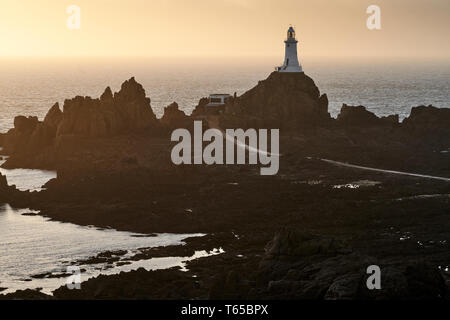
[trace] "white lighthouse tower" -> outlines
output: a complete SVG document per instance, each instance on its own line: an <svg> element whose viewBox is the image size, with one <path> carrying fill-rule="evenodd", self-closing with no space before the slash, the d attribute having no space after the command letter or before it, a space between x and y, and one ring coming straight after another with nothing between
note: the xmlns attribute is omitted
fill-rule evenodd
<svg viewBox="0 0 450 320"><path fill-rule="evenodd" d="M299 64L297 52L297 45L298 41L296 40L294 27L293 29L292 25L288 30L287 34L287 38L285 41L285 57L283 66L275 68L280 72L289 72L293 73L297 72L303 72L301 65Z"/></svg>

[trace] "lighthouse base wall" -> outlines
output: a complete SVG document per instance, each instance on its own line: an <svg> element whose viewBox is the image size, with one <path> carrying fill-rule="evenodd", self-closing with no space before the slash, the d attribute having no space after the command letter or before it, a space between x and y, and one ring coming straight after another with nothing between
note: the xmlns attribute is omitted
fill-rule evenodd
<svg viewBox="0 0 450 320"><path fill-rule="evenodd" d="M298 73L303 72L303 70L301 66L289 66L287 67L283 66L278 69L279 72L292 73Z"/></svg>

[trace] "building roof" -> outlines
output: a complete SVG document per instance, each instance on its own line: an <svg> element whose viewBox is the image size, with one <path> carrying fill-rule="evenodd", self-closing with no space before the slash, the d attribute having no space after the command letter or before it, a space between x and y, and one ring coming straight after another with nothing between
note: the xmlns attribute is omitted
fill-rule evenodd
<svg viewBox="0 0 450 320"><path fill-rule="evenodd" d="M210 97L217 96L223 97L227 97L231 95L229 94L210 94Z"/></svg>

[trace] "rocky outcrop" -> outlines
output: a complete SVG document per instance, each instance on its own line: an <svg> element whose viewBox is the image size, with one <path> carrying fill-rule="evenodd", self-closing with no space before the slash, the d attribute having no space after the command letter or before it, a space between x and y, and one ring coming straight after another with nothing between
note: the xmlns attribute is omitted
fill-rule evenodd
<svg viewBox="0 0 450 320"><path fill-rule="evenodd" d="M450 134L448 109L440 109L429 106L413 108L411 116L399 124L398 114L380 118L362 106L353 107L344 104L336 121L328 114L328 99L325 94L321 95L313 80L303 73L282 73L276 72L240 97L235 96L228 100L223 111L215 112L207 107L208 99L202 97L191 116L186 116L175 102L166 108L162 120L157 120L150 106L150 99L146 98L144 88L132 78L123 83L119 92L113 93L108 86L99 99L79 96L65 101L62 112L57 103L51 108L42 122L35 117L16 117L14 128L0 137L0 145L4 148L3 152L11 156L3 166L11 168L24 167L55 169L57 164L77 153L74 146L80 146L83 139L87 141L98 138L110 138L144 131L154 136L167 136L168 132L177 128L191 129L194 120L203 120L204 127L237 128L277 128L303 136L302 139L310 140L307 146L328 145L319 152L334 150L344 154L363 154L363 149L369 148L371 153L375 150L377 155L389 154L389 148L408 150L413 143L415 148L424 146L437 150L445 150L449 147Z"/></svg>
<svg viewBox="0 0 450 320"><path fill-rule="evenodd" d="M98 100L80 96L65 101L62 112L57 103L49 110L43 121L39 121L37 117L29 117L17 116L14 121L14 128L0 138L0 143L4 153L11 155L5 166L14 167L28 166L33 167L50 167L60 147L66 149L71 146L61 145L65 142L78 139L69 139L65 137L76 137L95 138L108 137L140 131L148 128L153 129L158 128L159 124L150 105L150 99L146 97L143 87L132 78L123 83L119 92L113 94L109 86ZM36 160L33 166L32 159Z"/></svg>
<svg viewBox="0 0 450 320"><path fill-rule="evenodd" d="M38 118L37 117L33 117L17 116L14 120L14 128L16 129L18 133L24 134L31 133L35 128L38 122Z"/></svg>
<svg viewBox="0 0 450 320"><path fill-rule="evenodd" d="M132 78L123 83L120 91L113 95L109 86L99 99L79 96L65 101L62 112L57 103L50 109L42 122L38 121L38 117L29 117L17 116L14 121L14 128L3 137L3 144L9 153L15 153L16 148L33 147L32 149L46 145L53 139L63 135L73 135L89 137L103 137L136 131L157 125L156 117L150 106L150 99L146 97L143 87Z"/></svg>
<svg viewBox="0 0 450 320"><path fill-rule="evenodd" d="M170 129L183 128L187 128L191 126L192 126L192 121L183 111L179 110L179 105L175 102L174 102L168 106L164 109L164 114L162 118L161 119L161 124L166 127Z"/></svg>
<svg viewBox="0 0 450 320"><path fill-rule="evenodd" d="M30 192L26 191L19 191L14 185L10 186L8 184L7 177L0 173L0 203L7 203L13 206L26 207L29 203L30 197L29 199Z"/></svg>
<svg viewBox="0 0 450 320"><path fill-rule="evenodd" d="M393 115L390 115L383 117L380 118L383 123L387 125L396 126L399 124L399 115L397 114Z"/></svg>
<svg viewBox="0 0 450 320"><path fill-rule="evenodd" d="M150 99L145 96L145 92L142 86L136 82L133 77L122 84L121 90L113 95L111 89L108 87L99 99L78 96L73 99L65 101L62 120L58 126L56 135L58 136L71 134L76 135L92 137L104 137L139 130L157 125L156 117L151 108L150 103Z"/></svg>
<svg viewBox="0 0 450 320"><path fill-rule="evenodd" d="M194 109L191 115L194 117L201 116L207 114L207 109L206 105L209 103L209 99L205 97L204 97L199 100L198 104Z"/></svg>
<svg viewBox="0 0 450 320"><path fill-rule="evenodd" d="M283 274L288 273L295 263L303 262L312 256L319 255L333 256L340 254L345 254L351 252L351 249L342 241L329 237L323 237L300 231L292 228L287 227L280 230L275 236L267 245L265 251L266 253L260 264L260 272L263 278L270 279L278 278Z"/></svg>
<svg viewBox="0 0 450 320"><path fill-rule="evenodd" d="M15 167L26 167L30 160L38 155L46 152L54 145L55 141L57 128L62 118L62 114L58 104L55 104L49 111L45 117L44 121L39 121L37 117L28 117L19 116L14 119L14 128L8 131L0 142L4 149L3 152L10 155L13 161L19 160ZM5 166L8 166L9 161L8 160Z"/></svg>
<svg viewBox="0 0 450 320"><path fill-rule="evenodd" d="M6 192L4 191L8 189L8 185L6 176L5 176L0 173L0 191L1 193Z"/></svg>
<svg viewBox="0 0 450 320"><path fill-rule="evenodd" d="M349 106L344 103L337 118L338 122L344 125L356 125L361 126L370 125L374 125L378 124L379 118L374 114L366 110L365 106Z"/></svg>
<svg viewBox="0 0 450 320"><path fill-rule="evenodd" d="M337 123L343 126L358 127L368 127L388 125L394 126L399 124L399 120L398 115L393 115L386 117L379 118L373 113L369 111L363 106L349 106L344 103L337 118Z"/></svg>
<svg viewBox="0 0 450 320"><path fill-rule="evenodd" d="M25 149L29 147L28 143L30 138L37 126L38 126L39 122L37 117L30 117L18 116L14 118L14 128L9 130L3 137L2 145L4 149L3 152L11 154Z"/></svg>
<svg viewBox="0 0 450 320"><path fill-rule="evenodd" d="M409 130L418 132L422 132L426 131L431 132L440 132L450 134L450 108L438 108L431 106L420 106L412 108L410 116L403 121L403 126Z"/></svg>
<svg viewBox="0 0 450 320"><path fill-rule="evenodd" d="M431 106L420 106L412 108L410 116L406 118L400 124L398 115L391 115L384 117L378 117L373 113L369 111L363 106L349 106L344 103L337 118L337 123L343 127L378 127L382 128L386 126L401 128L403 133L412 134L433 134L437 138L441 138L443 133L448 139L450 131L450 109L446 108L438 108Z"/></svg>
<svg viewBox="0 0 450 320"><path fill-rule="evenodd" d="M263 290L258 293L270 299L319 299L334 300L357 299L443 299L446 294L446 285L443 277L437 269L431 265L413 261L399 265L393 261L384 261L354 252L344 243L331 238L311 235L292 228L283 228L266 247L266 253L260 264L259 272ZM368 276L366 268L373 264L381 266L382 278L382 290L368 290L366 283Z"/></svg>
<svg viewBox="0 0 450 320"><path fill-rule="evenodd" d="M57 103L51 107L44 119L44 123L49 127L56 131L63 118L63 114L59 107L59 103Z"/></svg>
<svg viewBox="0 0 450 320"><path fill-rule="evenodd" d="M328 112L328 100L325 94L321 96L319 90L312 79L303 73L284 73L274 72L266 80L258 82L258 85L241 96L231 100L226 106L226 110L221 120L222 126L227 128L238 127L269 128L279 128L294 129L306 126L311 126L324 125L330 121L330 116Z"/></svg>

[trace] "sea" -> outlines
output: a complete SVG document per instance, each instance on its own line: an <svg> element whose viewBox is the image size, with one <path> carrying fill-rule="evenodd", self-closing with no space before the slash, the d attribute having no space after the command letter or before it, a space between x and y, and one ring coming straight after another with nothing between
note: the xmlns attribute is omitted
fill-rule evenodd
<svg viewBox="0 0 450 320"><path fill-rule="evenodd" d="M110 275L139 269L154 270L176 267L186 270L186 262L194 259L222 253L221 247L211 251L197 250L192 256L182 257L162 257L139 260L135 261L131 258L146 248L161 247L172 245L185 245L184 239L192 237L202 237L206 234L172 234L168 233L154 234L142 234L118 231L111 228L100 228L93 226L81 226L70 223L63 223L38 215L37 211L24 208L14 208L7 204L0 204L0 295L14 292L18 290L37 289L44 293L51 295L53 291L61 286L67 285L70 275L79 273L81 283L100 274ZM6 176L10 185L15 185L19 190L42 191L46 182L56 177L56 172L52 171L24 169L6 169L0 168L0 172ZM116 252L123 251L123 255L117 256L117 260L110 263L100 263L90 264L85 260L105 252ZM1 160L0 165L5 161Z"/></svg>
<svg viewBox="0 0 450 320"><path fill-rule="evenodd" d="M79 95L84 96L99 97L107 86L117 92L123 82L133 76L142 84L157 116L161 117L166 106L175 101L189 115L201 98L213 93L241 94L257 85L258 81L266 79L280 61L276 57L258 58L144 58L0 58L0 132L5 132L13 127L13 120L16 115L36 116L41 120L56 101L62 106L65 100ZM28 288L39 288L49 294L58 287L65 284L66 277L58 277L73 263L109 250L126 250L129 257L139 252L140 248L171 245L182 245L185 238L203 234L162 234L146 236L109 229L102 229L52 221L40 216L34 216L31 210L14 208L6 204L0 204L0 294ZM303 58L302 63L305 73L313 79L322 93L327 93L329 100L329 113L336 118L343 104L362 105L379 116L398 113L401 120L410 115L411 107L431 104L437 107L450 107L450 61L407 61L400 59L359 59ZM178 266L183 268L186 261L204 256L222 253L219 248L213 252L198 251L191 257L167 257L144 260L122 265L81 265L84 271L81 278L85 279L102 274L110 274L142 267L151 270ZM40 191L46 182L56 176L56 172L24 169L9 170L0 169L7 177L9 182L22 190ZM52 273L55 277L41 277Z"/></svg>

